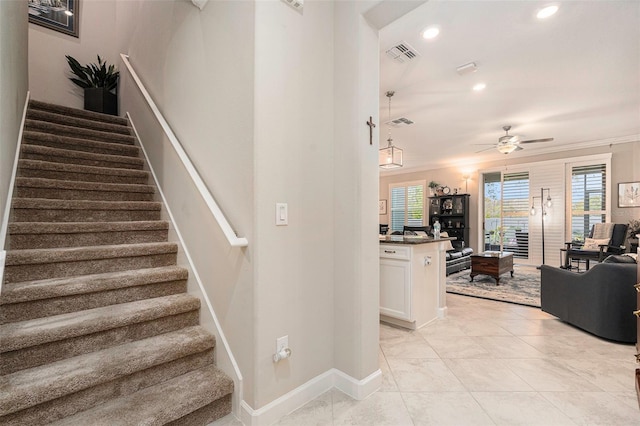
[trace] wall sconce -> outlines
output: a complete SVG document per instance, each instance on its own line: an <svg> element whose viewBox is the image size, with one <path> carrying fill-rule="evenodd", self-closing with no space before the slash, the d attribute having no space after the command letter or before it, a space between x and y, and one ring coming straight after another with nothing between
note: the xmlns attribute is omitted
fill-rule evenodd
<svg viewBox="0 0 640 426"><path fill-rule="evenodd" d="M465 194L469 193L468 192L468 180L469 180L471 176L468 174L466 174L461 177L464 179L465 183Z"/></svg>

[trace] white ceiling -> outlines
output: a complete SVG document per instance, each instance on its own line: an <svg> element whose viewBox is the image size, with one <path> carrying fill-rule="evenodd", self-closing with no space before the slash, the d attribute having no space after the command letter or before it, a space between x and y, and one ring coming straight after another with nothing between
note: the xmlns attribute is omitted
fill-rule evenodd
<svg viewBox="0 0 640 426"><path fill-rule="evenodd" d="M640 0L614 1L560 1L558 13L546 20L538 20L534 14L549 2L515 0L507 1L439 1L431 0L380 30L380 145L386 147L388 111L387 90L396 91L391 101L391 118L407 117L416 123L407 127L391 129L394 144L404 150L404 171L436 168L501 159L505 156L492 149L477 153L493 144L504 134L502 125L512 125L511 134L521 135L524 139L555 138L554 142L522 145L526 149L508 155L524 156L591 146L640 140ZM399 64L386 55L386 50L402 41L407 42L420 53L419 58ZM421 38L421 30L436 24L441 32L436 39L428 41ZM461 76L456 71L456 67L470 62L478 64L477 72ZM488 86L481 92L471 91L476 82L484 82Z"/></svg>

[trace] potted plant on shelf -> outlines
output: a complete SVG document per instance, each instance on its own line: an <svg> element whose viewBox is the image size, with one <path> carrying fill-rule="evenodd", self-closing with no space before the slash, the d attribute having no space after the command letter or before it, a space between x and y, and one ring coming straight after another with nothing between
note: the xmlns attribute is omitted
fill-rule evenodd
<svg viewBox="0 0 640 426"><path fill-rule="evenodd" d="M628 238L633 251L634 245L637 251L638 244L640 239L640 219L631 219L628 224Z"/></svg>
<svg viewBox="0 0 640 426"><path fill-rule="evenodd" d="M428 186L430 190L431 196L435 195L438 188L440 188L440 184L434 181L430 181L428 185Z"/></svg>
<svg viewBox="0 0 640 426"><path fill-rule="evenodd" d="M69 78L73 83L84 89L84 109L114 115L118 114L117 96L116 91L119 78L119 71L116 70L114 65L108 65L97 55L98 63L93 63L83 66L74 58L68 55L65 55L70 68L74 76Z"/></svg>

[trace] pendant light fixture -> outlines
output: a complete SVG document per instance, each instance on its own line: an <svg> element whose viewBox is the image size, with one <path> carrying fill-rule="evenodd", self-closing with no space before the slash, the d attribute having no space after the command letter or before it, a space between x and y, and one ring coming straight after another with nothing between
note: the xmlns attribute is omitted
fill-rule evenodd
<svg viewBox="0 0 640 426"><path fill-rule="evenodd" d="M388 131L388 137L387 141L388 143L387 147L379 149L379 167L385 169L399 168L403 166L403 154L402 149L398 148L393 145L393 141L391 137L391 128L389 124ZM389 100L389 122L391 119L391 98L395 92L393 91L387 91L386 94Z"/></svg>

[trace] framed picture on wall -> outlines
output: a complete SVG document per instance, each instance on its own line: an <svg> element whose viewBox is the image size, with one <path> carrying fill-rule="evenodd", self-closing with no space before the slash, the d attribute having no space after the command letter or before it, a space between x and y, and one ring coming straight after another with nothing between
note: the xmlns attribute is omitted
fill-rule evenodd
<svg viewBox="0 0 640 426"><path fill-rule="evenodd" d="M640 207L640 182L623 182L618 184L618 207Z"/></svg>
<svg viewBox="0 0 640 426"><path fill-rule="evenodd" d="M78 27L79 17L79 0L23 0L28 2L28 10L29 22L38 25L75 37L79 37Z"/></svg>
<svg viewBox="0 0 640 426"><path fill-rule="evenodd" d="M384 200L379 200L379 215L386 215L387 213L387 200L383 199Z"/></svg>

